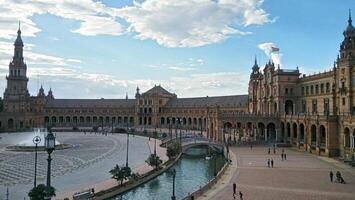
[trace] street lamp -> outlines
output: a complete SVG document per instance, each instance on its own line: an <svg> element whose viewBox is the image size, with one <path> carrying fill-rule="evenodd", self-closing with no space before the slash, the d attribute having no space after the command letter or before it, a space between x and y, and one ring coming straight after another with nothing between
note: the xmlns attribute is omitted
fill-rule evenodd
<svg viewBox="0 0 355 200"><path fill-rule="evenodd" d="M175 182L176 170L174 169L172 170L173 176L173 190L171 200L176 200L175 193Z"/></svg>
<svg viewBox="0 0 355 200"><path fill-rule="evenodd" d="M35 144L35 164L34 179L34 187L36 187L36 183L37 167L37 153L38 145L41 141L41 138L39 136L35 136L33 139L33 143Z"/></svg>
<svg viewBox="0 0 355 200"><path fill-rule="evenodd" d="M50 128L48 128L49 133L47 135L45 138L45 150L47 151L48 155L47 162L48 160L47 173L47 177L46 194L46 199L49 200L51 199L50 191L51 189L51 184L50 186L51 178L51 154L55 149L55 137L52 132Z"/></svg>

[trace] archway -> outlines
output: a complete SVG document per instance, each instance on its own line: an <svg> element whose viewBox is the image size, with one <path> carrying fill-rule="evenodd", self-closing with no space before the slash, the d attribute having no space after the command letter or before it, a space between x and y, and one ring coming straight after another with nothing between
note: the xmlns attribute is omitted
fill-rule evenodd
<svg viewBox="0 0 355 200"><path fill-rule="evenodd" d="M14 127L14 121L11 117L9 120L8 118L8 129L13 129Z"/></svg>
<svg viewBox="0 0 355 200"><path fill-rule="evenodd" d="M300 138L299 136L300 142L299 140L300 144L304 144L305 140L305 137L304 126L301 122L300 127Z"/></svg>
<svg viewBox="0 0 355 200"><path fill-rule="evenodd" d="M289 142L290 142L291 134L291 124L289 123L287 123L287 128L286 126L287 130L286 129L287 133L287 137L286 141Z"/></svg>
<svg viewBox="0 0 355 200"><path fill-rule="evenodd" d="M293 101L291 100L286 100L285 103L285 111L286 115L292 115L293 113Z"/></svg>
<svg viewBox="0 0 355 200"><path fill-rule="evenodd" d="M268 136L266 135L267 133L265 131L265 127L264 123L260 122L258 123L257 136L256 136L257 138L255 139L260 140L265 140L265 136Z"/></svg>
<svg viewBox="0 0 355 200"><path fill-rule="evenodd" d="M316 147L316 127L317 126L313 125L311 127L311 147L314 148Z"/></svg>
<svg viewBox="0 0 355 200"><path fill-rule="evenodd" d="M275 126L276 127L274 123L269 123L267 126L267 132L268 130L267 135L268 141L276 141L276 130Z"/></svg>
<svg viewBox="0 0 355 200"><path fill-rule="evenodd" d="M281 123L281 141L284 141L285 135L285 125L282 121Z"/></svg>
<svg viewBox="0 0 355 200"><path fill-rule="evenodd" d="M344 131L344 147L346 148L350 148L350 132L349 128L345 128Z"/></svg>
<svg viewBox="0 0 355 200"><path fill-rule="evenodd" d="M326 130L324 126L322 125L321 125L319 130L320 132L320 148L321 150L325 150L326 144Z"/></svg>
<svg viewBox="0 0 355 200"><path fill-rule="evenodd" d="M292 136L293 140L292 140L295 145L297 141L297 133L298 135L297 130L297 124L295 123L293 123L293 135Z"/></svg>
<svg viewBox="0 0 355 200"><path fill-rule="evenodd" d="M223 131L224 129L223 134L224 132L223 137L224 142L229 142L231 139L232 131L231 133L232 129L232 124L229 122L225 122L223 125Z"/></svg>

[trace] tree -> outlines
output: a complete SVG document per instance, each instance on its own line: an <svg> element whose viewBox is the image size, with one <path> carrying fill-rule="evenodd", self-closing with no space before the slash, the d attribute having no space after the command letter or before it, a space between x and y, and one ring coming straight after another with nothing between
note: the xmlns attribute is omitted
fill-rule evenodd
<svg viewBox="0 0 355 200"><path fill-rule="evenodd" d="M131 171L130 167L119 167L116 163L116 166L112 169L109 171L112 176L112 178L116 179L118 182L122 182L120 184L122 185L124 180L128 179L131 175Z"/></svg>
<svg viewBox="0 0 355 200"><path fill-rule="evenodd" d="M46 195L46 186L44 184L40 184L36 186L37 187L32 188L28 194L29 198L32 200L44 200L44 199ZM55 188L51 186L49 192L49 196L55 196Z"/></svg>
<svg viewBox="0 0 355 200"><path fill-rule="evenodd" d="M180 153L181 151L181 144L177 142L175 142L171 144L167 147L167 155L169 158L170 160L173 156L174 157Z"/></svg>
<svg viewBox="0 0 355 200"><path fill-rule="evenodd" d="M147 164L148 162L148 164L156 169L158 169L159 165L162 163L162 159L161 161L160 157L155 154L151 154L146 161Z"/></svg>

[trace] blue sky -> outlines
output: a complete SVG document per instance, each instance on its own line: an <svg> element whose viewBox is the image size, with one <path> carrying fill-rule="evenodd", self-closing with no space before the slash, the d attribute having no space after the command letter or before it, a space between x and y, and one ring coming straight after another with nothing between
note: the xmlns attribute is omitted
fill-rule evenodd
<svg viewBox="0 0 355 200"><path fill-rule="evenodd" d="M158 83L181 97L243 94L247 92L248 79L255 54L261 66L270 59L267 54L271 45L280 48L280 55L275 62L280 62L282 68L286 69L300 67L302 73L312 73L330 69L337 55L343 32L347 23L349 8L355 9L354 0L286 0L142 0L138 1L124 0L116 1L112 0L98 1L84 0L72 1L66 0L62 1L42 0L35 1L3 0L0 4L0 81L0 90L4 91L9 62L12 55L12 46L17 30L17 21L21 19L23 38L26 46L25 57L28 67L30 93L35 96L41 83L47 91L51 87L56 98L124 98L126 93L132 98L138 85L143 92Z"/></svg>

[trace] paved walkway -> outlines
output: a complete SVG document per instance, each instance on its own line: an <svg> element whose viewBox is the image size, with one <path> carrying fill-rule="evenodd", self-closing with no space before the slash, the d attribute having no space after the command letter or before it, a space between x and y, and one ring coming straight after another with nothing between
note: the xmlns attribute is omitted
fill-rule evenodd
<svg viewBox="0 0 355 200"><path fill-rule="evenodd" d="M57 194L57 196L53 197L53 199L58 200L62 200L67 197L71 199L75 192L82 191L88 189L94 188L95 192L98 192L118 185L117 181L113 179L110 179L94 184L88 188L82 188L81 190L62 192L64 193ZM159 157L163 160L163 163L167 161L168 157L166 155L166 148L164 148L160 147L161 141L157 139L156 144L156 152ZM144 174L154 169L146 163L143 163L143 164L133 169L133 172L135 173ZM148 142L151 153L154 153L154 148L155 144L154 139L152 139ZM135 137L139 137L141 136L137 136Z"/></svg>
<svg viewBox="0 0 355 200"><path fill-rule="evenodd" d="M254 147L251 151L249 147L235 147L230 150L235 154L231 157L233 164L219 182L210 190L198 199L203 200L207 199L226 200L233 199L232 192L233 194L232 185L234 181L237 185L237 192L242 191L244 200L319 200L355 200L355 169L348 166L333 159L321 157L291 149L285 149L287 156L287 161L282 161L280 154L282 149L278 149L274 155L271 148L271 155L267 154L267 147ZM331 183L329 179L329 172L331 169L335 175L336 170L341 172L347 184ZM267 168L267 158L274 159L274 168ZM235 198L239 200L239 195Z"/></svg>

